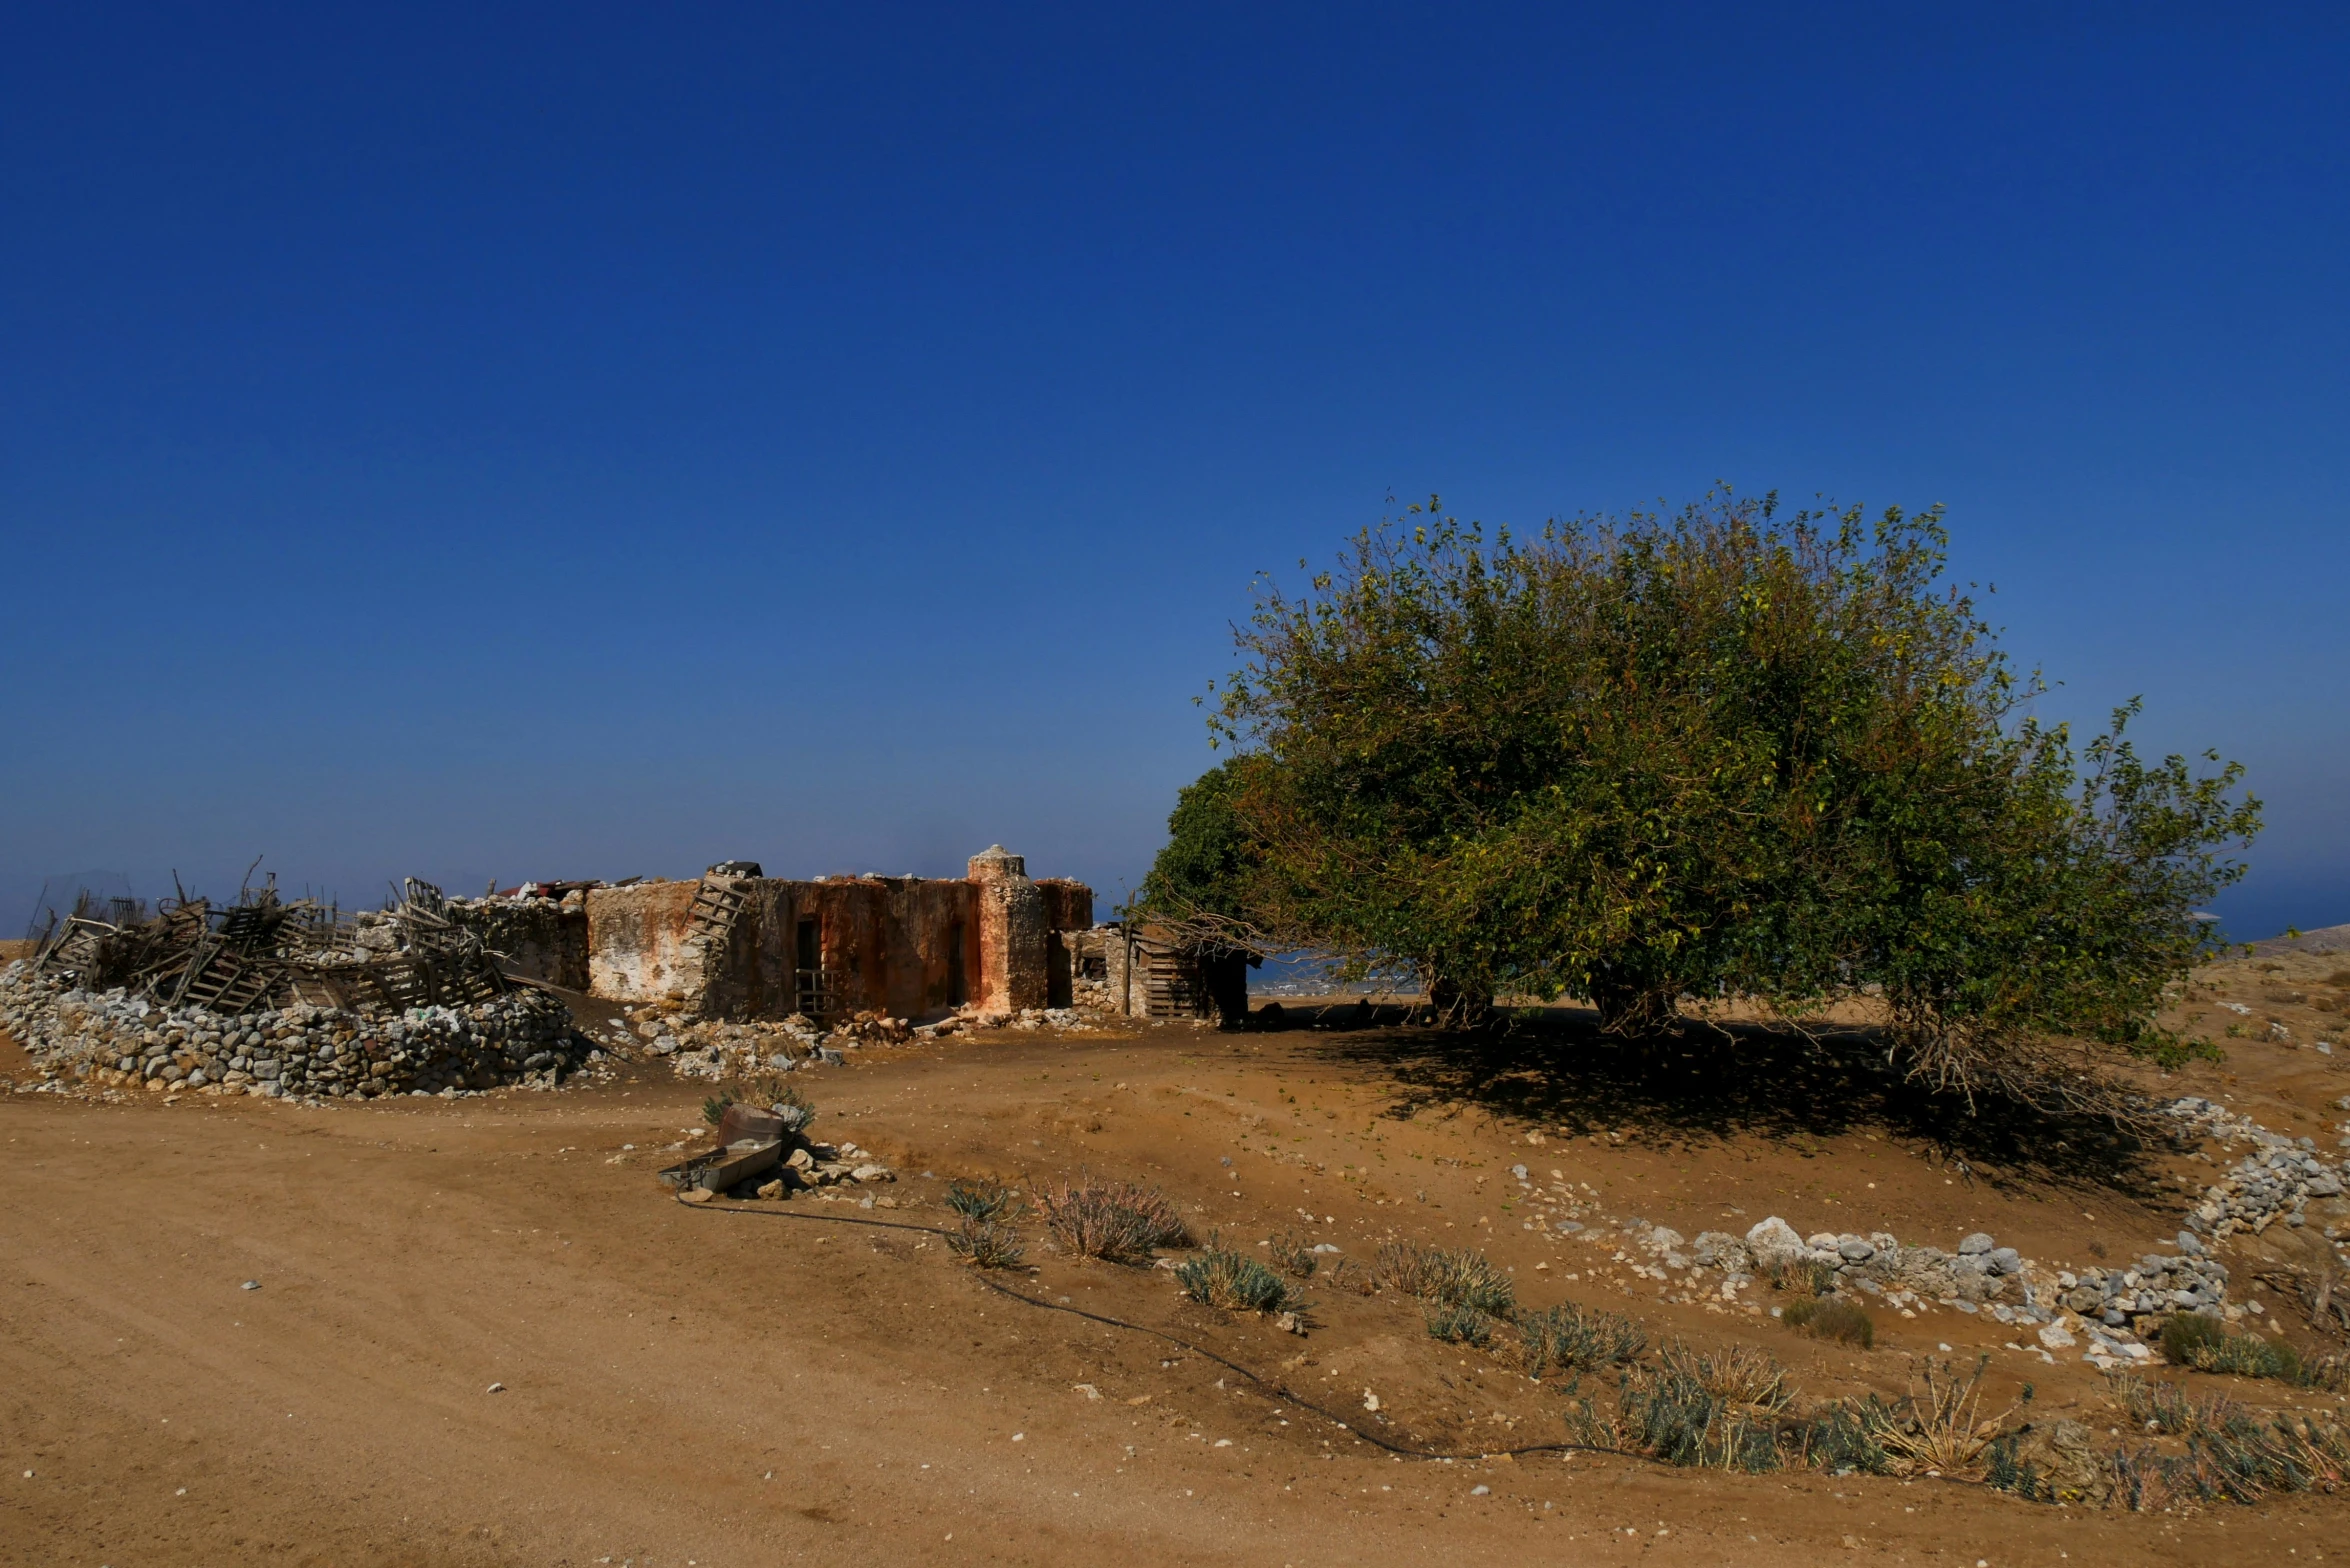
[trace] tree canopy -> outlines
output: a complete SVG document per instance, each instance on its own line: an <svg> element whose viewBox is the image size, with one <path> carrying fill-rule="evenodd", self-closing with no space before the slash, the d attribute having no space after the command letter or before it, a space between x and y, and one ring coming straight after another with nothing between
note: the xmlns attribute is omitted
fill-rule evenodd
<svg viewBox="0 0 2350 1568"><path fill-rule="evenodd" d="M2242 871L2221 853L2258 830L2258 802L2234 797L2240 766L2140 759L2125 734L2133 703L2083 750L2026 711L2042 684L2014 671L1969 596L1944 582L1947 539L1939 512L1803 511L1719 493L1674 515L1554 521L1527 538L1454 520L1433 501L1363 533L1296 598L1266 582L1237 640L1242 664L1215 694L1213 737L1234 755L1183 792L1143 905L1272 946L1322 949L1359 968L1404 967L1465 1021L1502 996L1590 998L1609 1028L1634 1034L1664 1026L1682 998L1740 995L1787 1014L1862 993L1880 998L1914 1069L1959 1086L2042 1084L2031 1045L2062 1036L2146 1050L2161 991L2214 945L2198 908Z"/></svg>

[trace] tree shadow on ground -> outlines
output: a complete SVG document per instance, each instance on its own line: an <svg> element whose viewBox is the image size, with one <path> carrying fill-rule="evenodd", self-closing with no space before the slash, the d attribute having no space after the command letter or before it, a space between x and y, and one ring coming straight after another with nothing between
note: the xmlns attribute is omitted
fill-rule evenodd
<svg viewBox="0 0 2350 1568"><path fill-rule="evenodd" d="M1348 1030L1331 1044L1335 1058L1383 1073L1397 1090L1390 1115L1405 1119L1439 1107L1471 1107L1571 1136L1598 1134L1631 1143L1712 1143L1743 1135L1777 1139L1808 1155L1807 1143L1867 1128L1912 1144L1941 1165L1992 1181L2044 1181L2152 1197L2155 1191L2148 1142L2102 1118L2048 1112L2008 1099L1939 1092L1888 1065L1883 1037L1873 1028L1834 1028L1809 1034L1755 1025L1692 1024L1677 1036L1635 1042L1604 1034L1591 1012L1555 1008L1538 1020L1477 1033L1404 1026L1402 1009L1361 1010L1337 1006L1292 1013L1293 1024Z"/></svg>

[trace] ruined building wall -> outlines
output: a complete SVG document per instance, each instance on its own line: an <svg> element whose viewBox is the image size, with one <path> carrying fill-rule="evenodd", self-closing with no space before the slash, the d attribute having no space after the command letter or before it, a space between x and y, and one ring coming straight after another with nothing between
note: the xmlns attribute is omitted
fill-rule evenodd
<svg viewBox="0 0 2350 1568"><path fill-rule="evenodd" d="M672 881L587 892L589 988L598 996L631 1001L672 999L711 1019L777 1019L799 1012L830 1018L868 1012L926 1022L967 1003L995 1012L1069 1004L1070 956L1057 934L1090 924L1092 890L1069 879L1031 881L1020 859L997 848L973 860L970 880L864 877L803 881L758 877L724 879L740 902L731 924L706 958L691 924L697 882Z"/></svg>
<svg viewBox="0 0 2350 1568"><path fill-rule="evenodd" d="M1074 936L1092 927L1092 889L1071 879L1047 878L1035 881L1043 907L1046 936L1046 1006L1063 1009L1075 1004L1079 960L1074 948Z"/></svg>
<svg viewBox="0 0 2350 1568"><path fill-rule="evenodd" d="M701 1009L706 1016L736 1019L777 1018L800 1012L846 1015L867 1011L920 1021L940 1016L971 998L972 982L980 967L976 890L967 882L905 878L839 878L821 882L757 879L743 884L747 900L724 958L716 965ZM801 961L814 953L814 973Z"/></svg>
<svg viewBox="0 0 2350 1568"><path fill-rule="evenodd" d="M560 901L550 898L511 898L449 899L447 918L479 935L484 945L498 956L499 967L508 975L538 980L576 991L587 991L591 984L588 916L583 895L575 893Z"/></svg>
<svg viewBox="0 0 2350 1568"><path fill-rule="evenodd" d="M687 942L687 918L698 883L681 880L642 882L620 887L589 889L586 896L590 992L611 1000L642 1002L670 999L693 1005L706 989L700 950Z"/></svg>

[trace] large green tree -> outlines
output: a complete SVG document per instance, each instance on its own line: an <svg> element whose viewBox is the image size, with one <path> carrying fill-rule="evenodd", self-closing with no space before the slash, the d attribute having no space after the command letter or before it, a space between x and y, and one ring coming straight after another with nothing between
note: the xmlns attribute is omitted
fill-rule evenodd
<svg viewBox="0 0 2350 1568"><path fill-rule="evenodd" d="M2116 724L2077 759L2066 733L2022 716L2039 683L2014 673L1967 596L1943 583L1946 539L1938 513L1805 512L1721 493L1676 515L1559 521L1524 539L1456 522L1432 503L1362 535L1296 598L1264 584L1213 721L1234 758L1187 790L1145 902L1274 944L1323 949L1359 967L1408 967L1464 1020L1501 994L1589 997L1612 1029L1640 1033L1668 1022L1680 998L1740 994L1790 1011L1859 991L1882 996L1918 1069L1957 1084L2043 1082L2042 1068L2010 1070L2036 1040L2067 1035L2138 1045L2163 986L2209 950L2196 907L2241 872L2218 852L2257 829L2257 803L2232 798L2239 769L2141 763Z"/></svg>

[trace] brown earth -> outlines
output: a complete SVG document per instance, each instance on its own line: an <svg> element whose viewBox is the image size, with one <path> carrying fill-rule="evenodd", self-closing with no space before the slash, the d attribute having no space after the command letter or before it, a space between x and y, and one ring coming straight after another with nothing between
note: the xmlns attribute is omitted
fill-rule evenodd
<svg viewBox="0 0 2350 1568"><path fill-rule="evenodd" d="M832 1221L942 1228L944 1178L982 1172L1030 1185L1085 1171L1161 1184L1200 1231L1251 1246L1278 1229L1333 1243L1357 1273L1383 1237L1478 1245L1514 1270L1522 1301L1574 1300L1636 1313L1654 1338L1768 1347L1807 1395L1900 1390L1919 1356L1991 1354L1994 1407L2036 1383L2034 1410L2117 1426L2100 1378L2071 1358L2051 1367L1988 1317L1879 1315L1874 1351L1829 1346L1627 1272L1607 1247L1537 1229L1510 1165L1615 1217L1737 1231L1774 1212L1803 1230L1884 1230L1944 1246L1979 1228L2053 1265L2163 1246L2204 1164L2105 1148L2076 1129L1974 1119L1791 1042L1698 1035L1662 1052L1586 1049L1546 1066L1569 1017L1504 1048L1475 1048L1395 1025L1226 1035L1173 1025L1057 1036L1008 1032L864 1054L807 1080L825 1134L877 1150L904 1174L881 1208L823 1199L685 1207L653 1180L699 1125L702 1089L646 1067L610 1087L316 1109L197 1095L110 1105L34 1093L0 1097L0 1564L620 1564L722 1568L779 1561L1328 1564L1361 1561L1809 1564L1825 1548L1854 1560L1937 1563L2324 1561L2344 1528L2339 1501L2311 1495L2164 1517L2052 1507L1949 1481L1689 1472L1597 1454L1478 1457L1562 1438L1561 1391L1427 1338L1413 1305L1318 1277L1308 1338L1187 1304L1166 1272L1065 1260L1029 1226L1030 1271L981 1276L952 1262L935 1233ZM2332 1012L2331 961L2293 956L2211 969L2181 1015L2246 997L2287 1025L2293 1044L2229 1040L2230 1061L2174 1074L2165 1091L2209 1093L2331 1150L2345 1063L2307 1048ZM2193 1376L2269 1404L2318 1396ZM1461 1459L1400 1459L1361 1434ZM0 1078L27 1075L22 1053L0 1041Z"/></svg>

